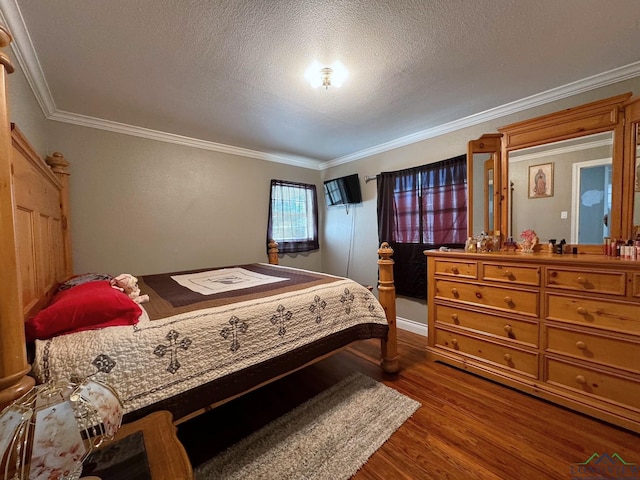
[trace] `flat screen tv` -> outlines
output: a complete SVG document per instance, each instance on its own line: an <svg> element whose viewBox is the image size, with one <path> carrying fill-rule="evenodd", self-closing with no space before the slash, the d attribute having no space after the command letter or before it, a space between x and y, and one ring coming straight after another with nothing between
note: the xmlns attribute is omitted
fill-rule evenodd
<svg viewBox="0 0 640 480"><path fill-rule="evenodd" d="M358 174L354 174L330 180L324 182L324 189L327 206L355 204L363 202Z"/></svg>

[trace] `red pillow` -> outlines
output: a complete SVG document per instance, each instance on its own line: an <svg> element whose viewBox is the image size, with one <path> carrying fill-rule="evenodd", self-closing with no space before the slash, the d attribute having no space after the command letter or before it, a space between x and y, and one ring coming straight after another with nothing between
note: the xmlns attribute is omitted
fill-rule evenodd
<svg viewBox="0 0 640 480"><path fill-rule="evenodd" d="M55 295L50 305L25 323L27 341L32 341L36 339L47 339L57 335L112 326L133 325L137 323L142 312L141 308L124 293L111 287L108 280L85 283L63 291Z"/></svg>

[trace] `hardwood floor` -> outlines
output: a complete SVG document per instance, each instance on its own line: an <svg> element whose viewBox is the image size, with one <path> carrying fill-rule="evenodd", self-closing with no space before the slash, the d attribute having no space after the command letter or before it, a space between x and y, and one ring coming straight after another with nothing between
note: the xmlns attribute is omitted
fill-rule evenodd
<svg viewBox="0 0 640 480"><path fill-rule="evenodd" d="M225 448L355 371L360 371L421 402L422 406L369 460L355 476L355 480L436 479L468 480L475 479L525 479L530 480L604 478L640 478L640 471L615 472L609 476L594 477L578 471L575 465L586 461L595 453L617 454L640 469L640 435L613 426L448 366L425 360L425 337L399 330L399 350L401 357L401 372L396 376L384 374L377 364L379 350L378 341L362 341L338 354L178 426L178 434L195 467Z"/></svg>

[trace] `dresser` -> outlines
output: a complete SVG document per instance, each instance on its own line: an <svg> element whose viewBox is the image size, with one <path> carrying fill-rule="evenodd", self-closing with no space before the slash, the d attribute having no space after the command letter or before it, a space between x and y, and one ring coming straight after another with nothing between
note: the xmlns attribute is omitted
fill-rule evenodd
<svg viewBox="0 0 640 480"><path fill-rule="evenodd" d="M428 278L428 358L452 365L564 406L640 433L640 262L616 259L601 255L500 252L483 254L456 252L426 251Z"/></svg>

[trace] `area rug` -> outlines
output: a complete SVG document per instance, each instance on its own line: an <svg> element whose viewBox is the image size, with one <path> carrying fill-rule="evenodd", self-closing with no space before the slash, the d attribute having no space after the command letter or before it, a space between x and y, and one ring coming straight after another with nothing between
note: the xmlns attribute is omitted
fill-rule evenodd
<svg viewBox="0 0 640 480"><path fill-rule="evenodd" d="M360 373L355 373L252 434L197 468L195 472L196 480L268 479L287 480L301 479L332 480L349 479L388 438L420 407L420 403Z"/></svg>

